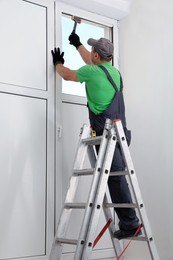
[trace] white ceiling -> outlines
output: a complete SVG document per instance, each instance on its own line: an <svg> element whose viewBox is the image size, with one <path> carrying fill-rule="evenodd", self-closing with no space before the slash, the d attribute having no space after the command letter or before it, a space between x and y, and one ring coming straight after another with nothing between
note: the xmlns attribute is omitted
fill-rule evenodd
<svg viewBox="0 0 173 260"><path fill-rule="evenodd" d="M94 12L94 13L102 15L106 17L112 18L118 20L122 19L122 18L128 14L131 0L82 0L73 0L73 2L70 0L58 0L61 2L74 6L87 11Z"/></svg>

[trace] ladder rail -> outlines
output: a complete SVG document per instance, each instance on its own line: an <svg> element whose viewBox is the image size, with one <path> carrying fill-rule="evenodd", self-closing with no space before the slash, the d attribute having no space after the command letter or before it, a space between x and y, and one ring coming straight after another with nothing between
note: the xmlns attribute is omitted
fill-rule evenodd
<svg viewBox="0 0 173 260"><path fill-rule="evenodd" d="M127 142L122 124L120 120L116 120L114 123L117 135L121 148L122 152L129 174L128 174L134 198L137 205L138 210L140 218L144 224L143 223L143 228L146 239L152 259L153 260L159 260L159 256L156 249L150 226L146 212L145 206L143 201L142 198L141 192L139 188L139 185L134 167L132 160Z"/></svg>
<svg viewBox="0 0 173 260"><path fill-rule="evenodd" d="M57 223L57 228L56 232L51 251L49 258L49 260L59 260L61 257L62 252L63 248L63 243L61 242L64 237L65 237L69 224L70 216L71 218L72 209L70 209L62 208L58 224ZM74 169L81 169L83 165L86 153L87 153L87 146L83 141L83 139L89 137L90 127L84 124L80 136L76 152L76 154L74 162ZM74 199L79 181L79 178L74 174L71 175L69 187L67 192L64 204L68 203L72 203ZM81 159L81 155L82 153L82 157Z"/></svg>
<svg viewBox="0 0 173 260"><path fill-rule="evenodd" d="M119 241L113 237L114 232L116 231L115 225L116 224L112 221L108 229L109 229L109 232L112 243L115 253L115 254L117 258L121 253L123 249L121 248L123 248ZM110 208L106 207L107 206L104 206L108 204L108 200L106 192L105 194L103 204L103 210L105 217L106 221L108 221L110 219L114 220L113 219L113 215ZM124 256L121 256L120 260L124 260Z"/></svg>
<svg viewBox="0 0 173 260"><path fill-rule="evenodd" d="M106 128L103 133L103 134L100 145L99 152L97 160L95 167L95 170L93 176L92 183L90 189L84 216L80 232L78 240L78 243L74 258L74 260L77 260L82 259L83 251L86 244L86 237L89 226L92 213L94 205L95 197L95 190L97 189L98 183L100 177L102 166L104 159L104 155L108 142L108 132Z"/></svg>
<svg viewBox="0 0 173 260"><path fill-rule="evenodd" d="M111 239L113 247L115 254L116 257L118 257L122 251L122 246L119 241L113 238L113 235L116 230L115 227L115 223L114 225L113 221L112 221L110 225L109 226L109 232ZM107 220L111 219L113 220L113 215L110 209L104 205L108 205L108 203L107 194L105 193L103 205L103 210L105 217L106 221L109 221ZM94 150L93 151L93 147L88 147L91 149L88 149L88 154L90 162L92 168L94 168L96 160L97 160L97 156ZM110 172L109 176L123 175L127 175L129 173L117 172ZM124 256L121 256L120 260L124 260Z"/></svg>
<svg viewBox="0 0 173 260"><path fill-rule="evenodd" d="M112 128L109 132L109 136L107 148L104 158L104 162L102 167L98 181L98 185L96 191L95 201L95 205L94 205L91 217L90 224L87 231L87 237L84 249L82 260L86 260L90 259L92 251L92 247L96 232L97 231L98 221L101 211L103 201L105 193L106 193L107 183L110 171L113 156L116 145L116 135L114 129Z"/></svg>

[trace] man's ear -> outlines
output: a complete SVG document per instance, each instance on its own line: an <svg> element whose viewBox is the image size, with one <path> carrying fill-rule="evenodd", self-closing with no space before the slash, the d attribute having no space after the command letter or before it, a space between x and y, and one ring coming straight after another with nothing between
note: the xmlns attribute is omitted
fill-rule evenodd
<svg viewBox="0 0 173 260"><path fill-rule="evenodd" d="M94 57L98 59L99 55L97 52L94 52Z"/></svg>

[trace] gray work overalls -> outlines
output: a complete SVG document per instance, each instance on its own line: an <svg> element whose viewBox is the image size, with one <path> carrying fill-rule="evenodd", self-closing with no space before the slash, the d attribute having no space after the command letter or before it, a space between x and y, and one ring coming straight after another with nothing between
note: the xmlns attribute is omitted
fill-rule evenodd
<svg viewBox="0 0 173 260"><path fill-rule="evenodd" d="M130 144L131 137L131 133L126 127L125 108L122 90L123 90L123 85L121 75L120 76L120 92L116 85L113 81L108 72L103 66L99 65L106 74L109 80L115 89L116 93L111 104L109 106L105 111L98 115L95 115L88 107L89 111L89 116L90 122L92 129L96 131L97 136L102 135L106 119L121 119L121 120L125 133L128 144ZM132 203L132 200L128 185L125 176L110 176L108 182L109 189L111 198L113 203ZM115 210L119 219L119 225L120 229L129 230L138 227L139 223L135 210L131 208L115 208ZM116 145L114 156L111 167L111 171L125 171L125 165L119 144ZM99 151L99 146L95 148Z"/></svg>

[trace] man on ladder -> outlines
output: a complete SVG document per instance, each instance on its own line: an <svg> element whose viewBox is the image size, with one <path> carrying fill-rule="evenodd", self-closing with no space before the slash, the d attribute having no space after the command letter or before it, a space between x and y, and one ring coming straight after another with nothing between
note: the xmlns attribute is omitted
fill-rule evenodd
<svg viewBox="0 0 173 260"><path fill-rule="evenodd" d="M69 37L70 44L74 45L84 61L87 65L82 67L77 70L72 70L64 66L63 52L61 53L59 48L52 50L53 61L57 72L64 80L76 81L81 83L86 82L86 94L88 103L89 117L92 129L95 130L97 135L102 135L106 118L115 119L121 119L128 144L130 144L131 137L130 132L126 127L125 109L122 91L123 89L123 85L121 76L118 70L112 66L111 61L113 54L113 44L108 40L104 38L100 38L99 40L89 39L88 44L92 47L90 52L83 46L78 35L73 32ZM114 233L114 238L121 239L131 237L135 234L139 226L139 219L138 219L134 208L115 208L115 210L119 219L119 230ZM109 189L111 198L113 203L132 203L132 200L127 182L125 176L110 176L108 182ZM115 151L111 167L111 171L125 171L125 165L119 145L117 145ZM137 235L141 234L140 230ZM97 147L98 152L99 147Z"/></svg>

